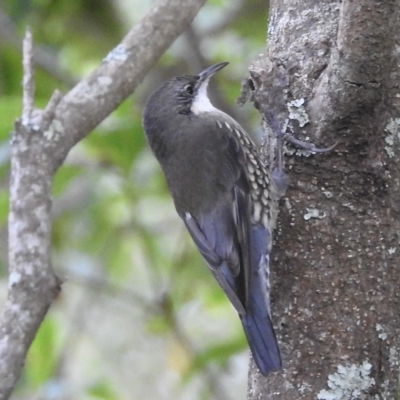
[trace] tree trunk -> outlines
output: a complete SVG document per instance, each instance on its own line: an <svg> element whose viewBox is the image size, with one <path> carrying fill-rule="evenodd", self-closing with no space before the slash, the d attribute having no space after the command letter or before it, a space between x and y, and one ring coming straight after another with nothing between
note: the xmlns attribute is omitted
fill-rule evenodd
<svg viewBox="0 0 400 400"><path fill-rule="evenodd" d="M248 399L397 399L400 354L400 169L398 161L400 154L400 0L302 0L272 0L271 4L267 50L250 68L252 96L265 121L269 112L279 123L280 127L300 139L309 140L322 148L338 142L337 148L327 153L314 155L291 147L285 156L286 168L291 184L282 203L271 265L273 276L272 312L282 353L284 370L265 378L260 376L253 363L249 378Z"/></svg>

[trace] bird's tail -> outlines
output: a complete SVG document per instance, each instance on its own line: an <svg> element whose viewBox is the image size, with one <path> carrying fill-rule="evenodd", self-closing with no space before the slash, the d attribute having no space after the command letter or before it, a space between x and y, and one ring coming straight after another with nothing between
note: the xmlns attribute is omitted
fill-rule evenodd
<svg viewBox="0 0 400 400"><path fill-rule="evenodd" d="M262 226L254 226L251 235L251 242L252 268L251 272L249 296L245 308L245 313L240 315L241 320L252 354L257 365L262 374L266 375L270 372L280 370L282 365L278 344L272 323L269 302L269 244L271 237L269 230Z"/></svg>
<svg viewBox="0 0 400 400"><path fill-rule="evenodd" d="M263 375L267 375L270 372L280 370L282 367L280 353L276 337L266 302L264 298L257 298L253 295L249 300L250 303L245 315L240 316L243 327L254 359L260 371Z"/></svg>

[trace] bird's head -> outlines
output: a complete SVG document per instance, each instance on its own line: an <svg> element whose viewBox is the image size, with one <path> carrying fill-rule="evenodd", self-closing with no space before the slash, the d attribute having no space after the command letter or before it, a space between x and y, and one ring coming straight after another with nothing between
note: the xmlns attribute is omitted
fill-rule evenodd
<svg viewBox="0 0 400 400"><path fill-rule="evenodd" d="M161 113L172 118L174 115L181 114L186 115L191 113L196 114L209 111L216 111L209 99L207 93L207 88L209 80L215 73L227 65L229 62L223 62L207 68L198 75L189 75L176 77L169 80L162 85L150 98L147 107L147 111L154 115L154 113Z"/></svg>

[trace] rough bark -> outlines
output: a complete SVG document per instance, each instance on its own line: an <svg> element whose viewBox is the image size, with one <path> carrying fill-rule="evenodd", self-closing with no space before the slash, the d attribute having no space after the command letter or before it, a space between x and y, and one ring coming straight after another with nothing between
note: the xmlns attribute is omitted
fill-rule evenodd
<svg viewBox="0 0 400 400"><path fill-rule="evenodd" d="M24 56L24 93L22 118L16 122L11 141L11 166L9 232L9 283L7 300L3 308L0 323L0 400L8 398L21 372L27 351L51 303L59 292L61 282L51 267L51 187L54 174L72 147L85 136L128 96L132 93L147 71L173 41L189 24L206 0L160 0L155 2L146 16L132 29L118 46L108 54L99 67L86 79L82 81L64 96L56 92L45 110L35 110L33 106L34 86L32 67L32 42L28 35L25 41Z"/></svg>
<svg viewBox="0 0 400 400"><path fill-rule="evenodd" d="M400 2L396 0L303 0L272 0L271 4L267 50L250 68L255 103L266 121L269 112L278 120L281 127L293 132L296 137L324 147L338 141L338 146L327 154L311 155L303 150L289 150L286 156L286 167L291 183L281 208L271 269L274 273L272 310L283 356L284 370L266 378L260 377L253 364L249 376L248 399L396 399L399 385L400 319L400 169L399 165L400 149Z"/></svg>

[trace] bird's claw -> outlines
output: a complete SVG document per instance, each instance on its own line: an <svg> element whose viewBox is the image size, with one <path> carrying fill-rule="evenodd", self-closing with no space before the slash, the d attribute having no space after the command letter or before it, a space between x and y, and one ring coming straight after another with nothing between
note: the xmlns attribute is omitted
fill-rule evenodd
<svg viewBox="0 0 400 400"><path fill-rule="evenodd" d="M332 150L337 146L339 142L337 142L330 146L326 148L317 148L313 143L305 142L295 138L295 137L290 134L286 133L284 136L285 140L297 146L315 153L323 153L328 152Z"/></svg>

